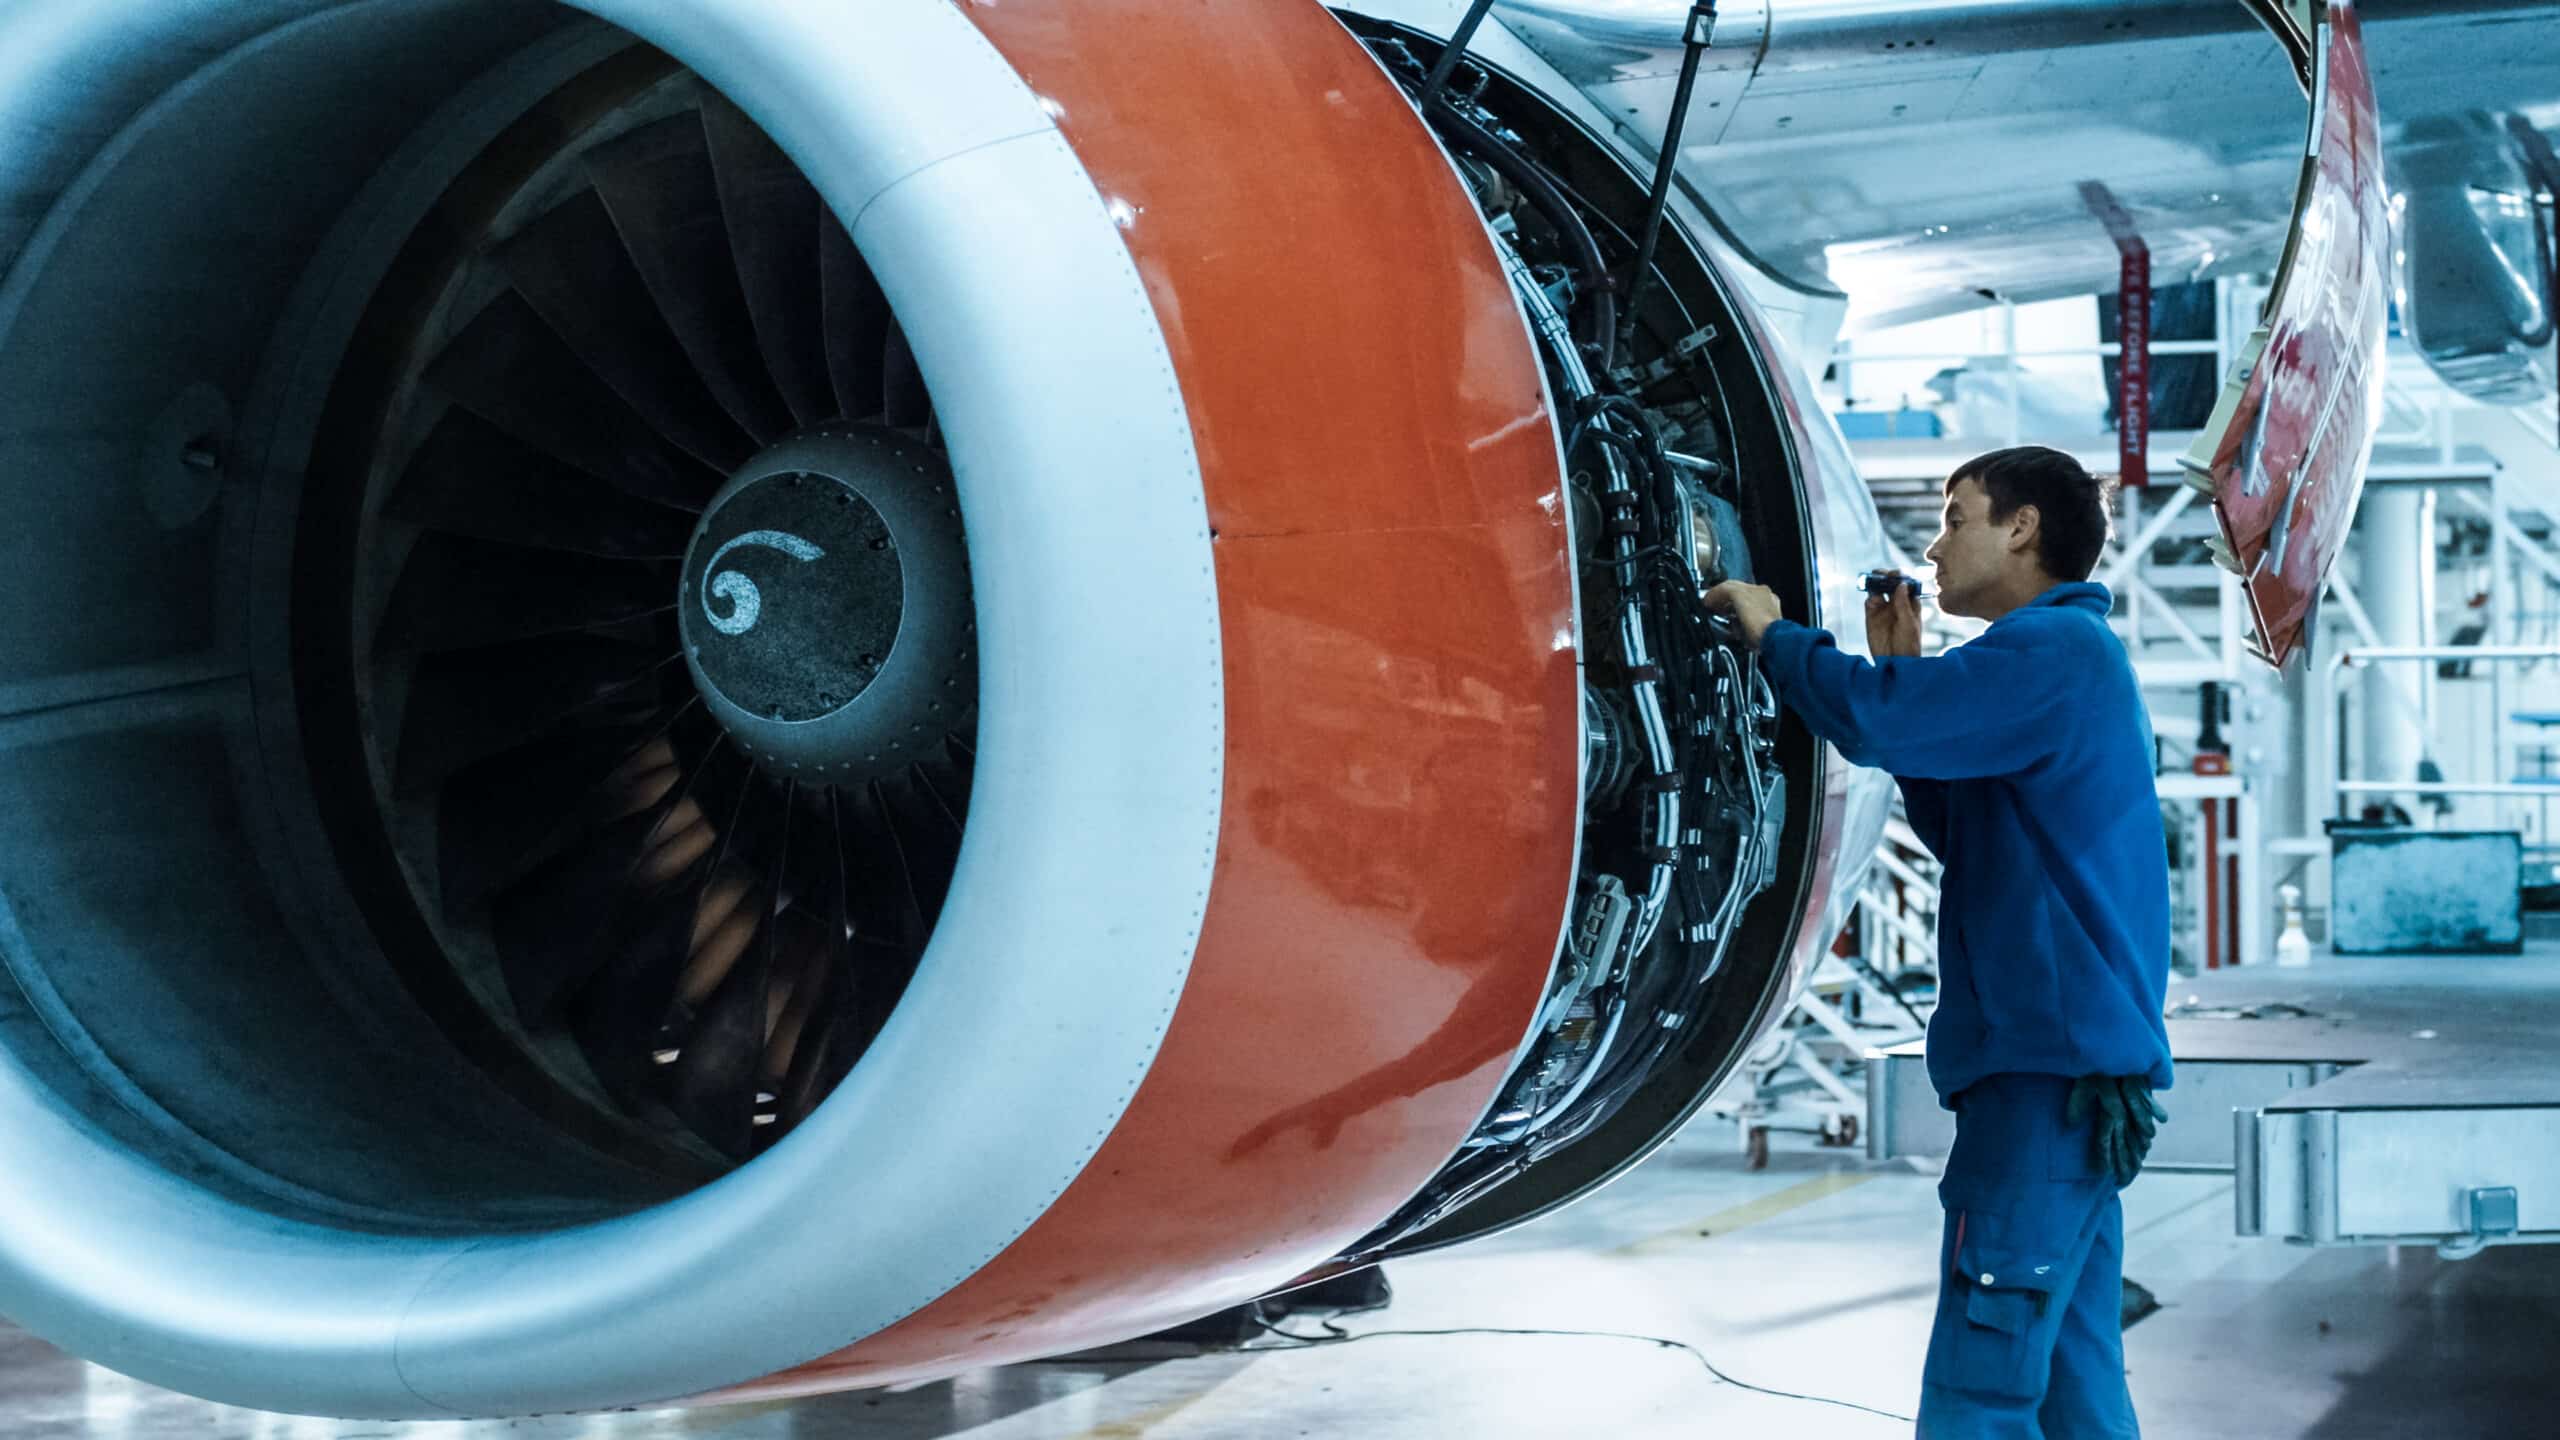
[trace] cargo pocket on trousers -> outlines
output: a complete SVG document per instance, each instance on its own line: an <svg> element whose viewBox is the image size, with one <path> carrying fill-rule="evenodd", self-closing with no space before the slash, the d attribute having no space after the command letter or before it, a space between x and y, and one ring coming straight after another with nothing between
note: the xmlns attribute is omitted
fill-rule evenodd
<svg viewBox="0 0 2560 1440"><path fill-rule="evenodd" d="M2060 1268L2055 1257L2006 1244L2004 1216L1968 1211L1947 1285L1961 1294L1961 1305L1944 1305L1924 1365L1924 1381L1947 1388L2028 1399L2043 1393L2050 1367L2050 1328L2041 1323L2054 1303L2053 1278Z"/></svg>

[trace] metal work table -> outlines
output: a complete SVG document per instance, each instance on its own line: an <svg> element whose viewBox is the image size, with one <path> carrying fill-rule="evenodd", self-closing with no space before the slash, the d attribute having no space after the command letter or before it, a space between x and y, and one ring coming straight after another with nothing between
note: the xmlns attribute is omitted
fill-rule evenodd
<svg viewBox="0 0 2560 1440"><path fill-rule="evenodd" d="M2518 956L2319 957L2310 969L2244 967L2173 980L2169 1034L2179 1073L2152 1166L2159 1169L2233 1173L2237 1231L2317 1245L2426 1243L2458 1256L2490 1243L2560 1240L2560 947L2538 942ZM1916 1041L1869 1055L1869 1153L1875 1158L1942 1153L1952 1138L1952 1117L1937 1107Z"/></svg>

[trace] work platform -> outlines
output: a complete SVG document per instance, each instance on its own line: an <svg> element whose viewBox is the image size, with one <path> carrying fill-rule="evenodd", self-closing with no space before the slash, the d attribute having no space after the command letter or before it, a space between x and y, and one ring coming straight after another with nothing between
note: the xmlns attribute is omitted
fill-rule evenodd
<svg viewBox="0 0 2560 1440"><path fill-rule="evenodd" d="M2560 945L2535 941L2521 956L2319 956L2308 970L2247 967L2176 979L2168 1029L2178 1074L2151 1168L2234 1176L2236 1231L2313 1245L2426 1244L2458 1256L2486 1244L2560 1241ZM1953 1116L1940 1108L1927 1080L1918 1041L1869 1054L1867 1141L1871 1158L1943 1155L1953 1136Z"/></svg>

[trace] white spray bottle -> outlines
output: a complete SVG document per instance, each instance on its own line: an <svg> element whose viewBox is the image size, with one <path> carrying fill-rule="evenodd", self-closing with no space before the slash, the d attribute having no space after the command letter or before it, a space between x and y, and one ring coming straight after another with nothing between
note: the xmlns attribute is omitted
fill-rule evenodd
<svg viewBox="0 0 2560 1440"><path fill-rule="evenodd" d="M2278 893L2283 909L2283 928L2275 944L2276 962L2279 967L2288 968L2306 967L2310 964L2311 944L2304 930L2300 888L2286 883L2278 887Z"/></svg>

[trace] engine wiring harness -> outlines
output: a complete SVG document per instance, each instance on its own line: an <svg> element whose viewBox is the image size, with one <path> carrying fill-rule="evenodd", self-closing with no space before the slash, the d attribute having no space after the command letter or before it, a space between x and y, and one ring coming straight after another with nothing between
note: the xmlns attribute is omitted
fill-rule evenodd
<svg viewBox="0 0 2560 1440"><path fill-rule="evenodd" d="M1400 38L1375 47L1471 181L1544 359L1564 425L1586 661L1585 846L1556 979L1503 1093L1458 1160L1361 1249L1379 1251L1421 1231L1606 1122L1637 1092L1698 1013L1750 903L1774 883L1786 799L1776 760L1777 705L1753 655L1700 602L1708 585L1753 576L1706 349L1717 332L1687 315L1665 284L1648 285L1670 176L1656 175L1650 212L1632 228L1579 194L1486 104L1490 73L1459 58L1472 24L1427 67ZM1705 26L1693 26L1690 72L1705 44Z"/></svg>

